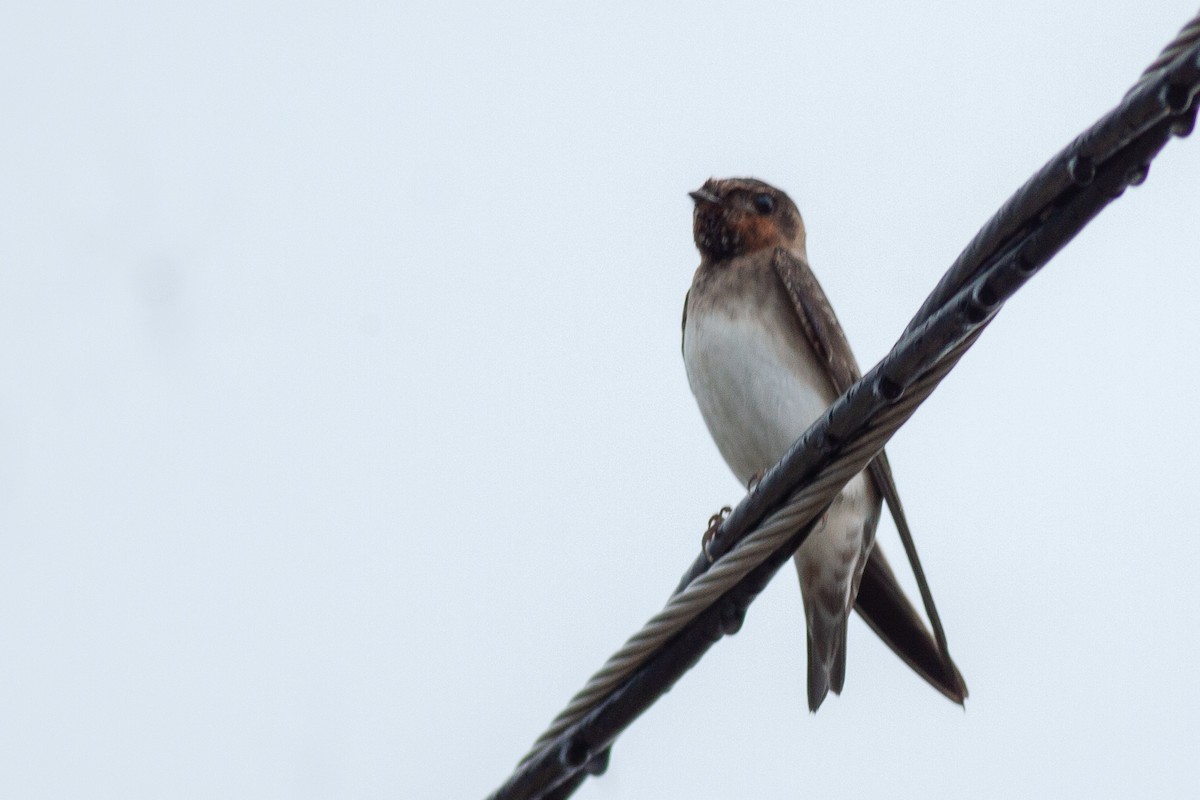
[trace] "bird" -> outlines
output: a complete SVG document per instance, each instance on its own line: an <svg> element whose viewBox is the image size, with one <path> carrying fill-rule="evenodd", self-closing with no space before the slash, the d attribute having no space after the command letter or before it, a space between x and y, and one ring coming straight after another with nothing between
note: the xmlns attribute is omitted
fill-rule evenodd
<svg viewBox="0 0 1200 800"><path fill-rule="evenodd" d="M693 193L693 236L701 259L684 303L682 352L689 384L716 447L737 478L752 491L760 477L861 374L840 323L807 261L805 224L796 205L784 191L754 178L710 179ZM918 563L913 562L937 637L931 636L874 540L885 498L903 537L910 535L886 455L882 450L869 467L846 484L793 557L799 578L807 630L807 701L811 713L818 709L830 691L840 695L845 682L848 615L853 607L908 665L951 700L962 705L967 693L965 682L950 657Z"/></svg>

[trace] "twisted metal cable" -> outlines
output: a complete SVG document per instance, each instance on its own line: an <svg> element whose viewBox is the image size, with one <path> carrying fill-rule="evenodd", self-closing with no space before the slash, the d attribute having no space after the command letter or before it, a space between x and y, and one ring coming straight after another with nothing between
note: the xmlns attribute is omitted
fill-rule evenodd
<svg viewBox="0 0 1200 800"><path fill-rule="evenodd" d="M1172 133L1186 136L1194 122L1193 98L1200 87L1200 17L1198 13L1156 60L1122 102L1040 170L988 222L939 283L890 353L827 411L720 527L715 565L698 559L675 596L594 675L539 739L511 779L492 797L568 797L588 773L604 771L608 743L638 712L625 709L624 723L606 720L607 734L593 732L594 742L567 731L587 729L603 704L611 708L621 693L646 674L645 666L722 598L730 596L767 563L789 557L802 542L811 521L820 514L847 481L863 469L977 339L1001 305L1127 185L1141 183L1147 166Z"/></svg>
<svg viewBox="0 0 1200 800"><path fill-rule="evenodd" d="M1164 47L1158 56L1144 71L1140 80L1135 85L1135 89L1154 77L1154 73L1168 65L1177 58L1180 54L1200 40L1200 11L1196 16L1183 26L1173 41Z"/></svg>
<svg viewBox="0 0 1200 800"><path fill-rule="evenodd" d="M914 384L897 403L889 407L863 436L853 442L809 483L794 493L785 505L777 510L704 573L668 601L667 605L626 642L584 686L538 739L523 761L538 753L543 746L586 716L602 698L609 694L639 668L649 654L658 649L774 552L789 538L823 512L849 480L864 470L892 436L936 387L978 335L957 348Z"/></svg>

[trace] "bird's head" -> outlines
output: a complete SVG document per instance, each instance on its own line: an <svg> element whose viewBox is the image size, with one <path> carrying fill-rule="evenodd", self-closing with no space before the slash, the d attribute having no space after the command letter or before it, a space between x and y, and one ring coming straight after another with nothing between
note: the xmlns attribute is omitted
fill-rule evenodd
<svg viewBox="0 0 1200 800"><path fill-rule="evenodd" d="M749 178L718 179L708 179L700 189L689 193L695 203L693 225L695 243L705 260L721 261L769 248L781 247L805 253L805 230L802 218L796 206L786 193L764 182Z"/></svg>

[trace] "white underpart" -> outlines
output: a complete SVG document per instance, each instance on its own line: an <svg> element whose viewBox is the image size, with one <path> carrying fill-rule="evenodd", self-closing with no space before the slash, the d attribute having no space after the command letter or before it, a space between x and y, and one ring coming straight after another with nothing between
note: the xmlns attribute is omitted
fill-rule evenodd
<svg viewBox="0 0 1200 800"><path fill-rule="evenodd" d="M824 412L833 398L810 349L794 330L778 323L767 309L746 307L740 314L714 310L688 316L684 340L684 356L689 382L707 426L723 457L743 484L777 462L798 437ZM807 539L795 558L803 581L807 571L819 571L819 583L830 589L835 584L843 599L841 614L847 613L852 603L852 573L858 572L864 527L873 510L862 473L848 483L829 510L824 521ZM807 602L810 626L818 609ZM801 585L806 596L817 587Z"/></svg>

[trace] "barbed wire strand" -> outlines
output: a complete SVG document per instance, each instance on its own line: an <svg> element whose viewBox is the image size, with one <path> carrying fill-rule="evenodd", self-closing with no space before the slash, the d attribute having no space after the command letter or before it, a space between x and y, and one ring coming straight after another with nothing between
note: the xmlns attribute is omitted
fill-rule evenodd
<svg viewBox="0 0 1200 800"><path fill-rule="evenodd" d="M1196 114L1191 102L1200 86L1200 17L1198 13L1154 61L1118 107L1100 120L1032 177L987 223L939 283L890 353L827 411L726 520L711 544L721 555L711 567L702 555L664 608L622 647L568 704L493 798L567 797L590 772L604 771L609 743L643 708L625 710L628 719L603 740L567 736L611 700L659 653L721 599L731 597L740 585L748 584L742 600L747 605L802 541L810 524L853 476L861 471L955 365L1006 300L1125 187L1143 182L1149 162L1172 135L1189 134ZM718 633L642 707L647 707L722 634L736 631L746 608L721 608ZM747 584L748 576L769 563L775 568ZM1031 204L1048 193L1051 198L1034 209Z"/></svg>

